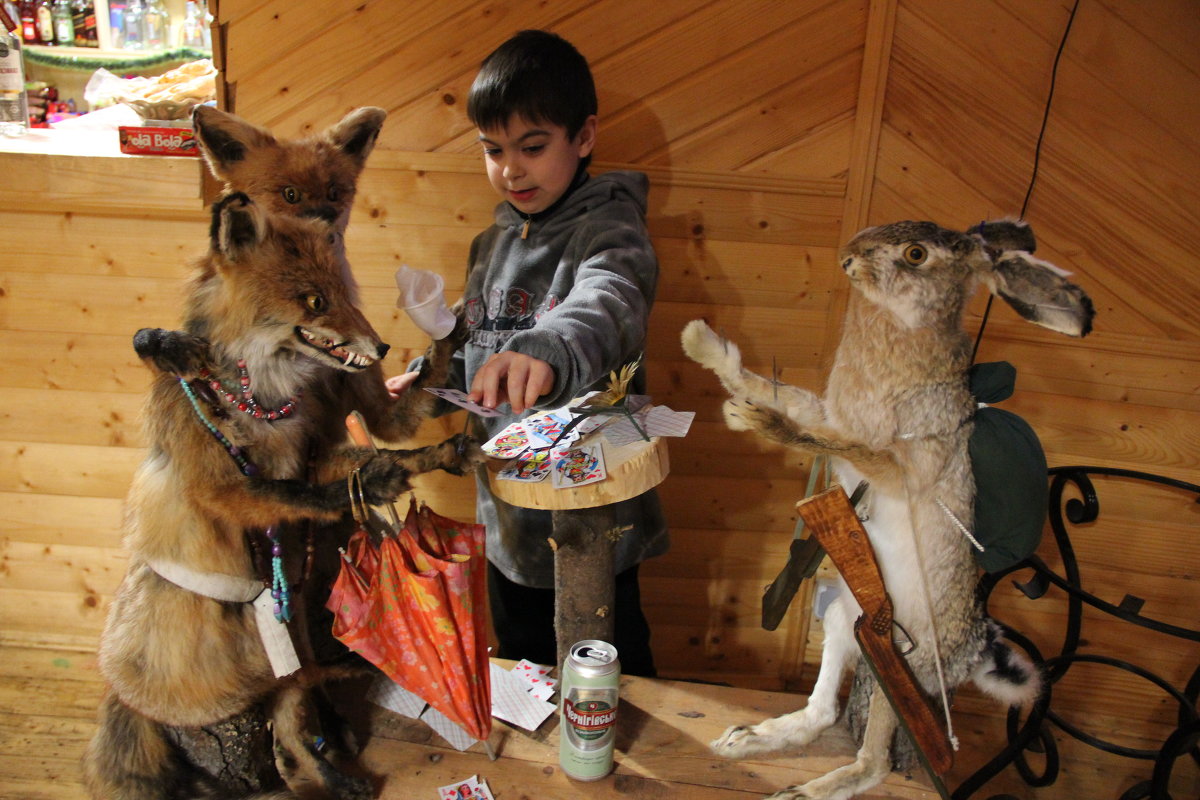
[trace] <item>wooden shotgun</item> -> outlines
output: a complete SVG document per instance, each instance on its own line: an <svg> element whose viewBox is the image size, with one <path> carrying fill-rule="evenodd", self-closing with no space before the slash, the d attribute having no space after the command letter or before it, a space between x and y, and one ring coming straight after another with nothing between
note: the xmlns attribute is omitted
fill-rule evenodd
<svg viewBox="0 0 1200 800"><path fill-rule="evenodd" d="M947 773L953 764L952 746L931 702L921 689L903 656L898 652L892 639L893 607L867 533L864 529L842 487L836 486L797 503L797 510L845 580L863 612L855 624L855 636L868 663L896 712L901 724L911 737L930 771L937 776Z"/></svg>

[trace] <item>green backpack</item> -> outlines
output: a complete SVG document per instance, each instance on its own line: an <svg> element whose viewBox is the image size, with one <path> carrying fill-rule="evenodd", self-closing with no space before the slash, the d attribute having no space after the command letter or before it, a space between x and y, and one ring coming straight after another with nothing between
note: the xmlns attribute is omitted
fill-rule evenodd
<svg viewBox="0 0 1200 800"><path fill-rule="evenodd" d="M977 561L986 572L999 572L1020 562L1036 550L1041 538L1048 508L1047 462L1038 437L1029 424L1016 414L989 406L977 409L968 448L976 484L976 493L973 534L985 550L974 549ZM1016 369L1009 362L992 362L973 365L968 372L969 389L979 403L999 403L1011 396L1015 388Z"/></svg>

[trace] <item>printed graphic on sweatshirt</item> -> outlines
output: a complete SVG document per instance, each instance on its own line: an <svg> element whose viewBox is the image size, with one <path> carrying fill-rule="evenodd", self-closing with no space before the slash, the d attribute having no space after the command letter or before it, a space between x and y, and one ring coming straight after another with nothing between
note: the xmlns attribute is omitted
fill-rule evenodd
<svg viewBox="0 0 1200 800"><path fill-rule="evenodd" d="M496 352L517 332L532 328L544 314L558 305L561 300L555 295L549 294L535 306L536 297L532 292L520 287L495 287L489 291L486 298L479 296L468 298L465 303L466 319L471 330L471 344Z"/></svg>

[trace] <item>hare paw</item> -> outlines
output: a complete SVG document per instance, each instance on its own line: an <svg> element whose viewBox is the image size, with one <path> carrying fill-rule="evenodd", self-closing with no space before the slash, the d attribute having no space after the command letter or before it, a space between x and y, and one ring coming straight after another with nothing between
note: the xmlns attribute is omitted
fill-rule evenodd
<svg viewBox="0 0 1200 800"><path fill-rule="evenodd" d="M733 377L740 373L741 367L740 352L736 345L718 335L702 320L693 320L684 327L681 336L681 341L685 354L693 360L723 377Z"/></svg>
<svg viewBox="0 0 1200 800"><path fill-rule="evenodd" d="M714 753L720 756L732 759L741 758L756 754L777 750L783 745L782 741L775 737L763 735L758 732L759 725L736 725L730 727L719 737L711 742L709 746Z"/></svg>

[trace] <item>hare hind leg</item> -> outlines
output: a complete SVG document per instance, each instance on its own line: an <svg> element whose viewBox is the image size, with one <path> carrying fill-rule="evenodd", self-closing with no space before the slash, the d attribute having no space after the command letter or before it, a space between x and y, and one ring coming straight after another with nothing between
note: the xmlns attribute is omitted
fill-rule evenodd
<svg viewBox="0 0 1200 800"><path fill-rule="evenodd" d="M817 679L806 706L800 710L751 725L736 725L729 728L717 739L710 743L710 747L716 754L729 758L744 758L752 755L802 747L809 743L836 721L838 710L838 692L844 673L856 663L860 651L853 635L853 620L859 612L848 592L843 592L828 608L825 618L825 640Z"/></svg>
<svg viewBox="0 0 1200 800"><path fill-rule="evenodd" d="M798 800L803 797L812 800L847 800L869 790L880 783L890 771L889 747L898 724L894 711L881 688L877 686L871 696L863 744L856 755L855 761L801 785L789 787L769 796L766 800Z"/></svg>

